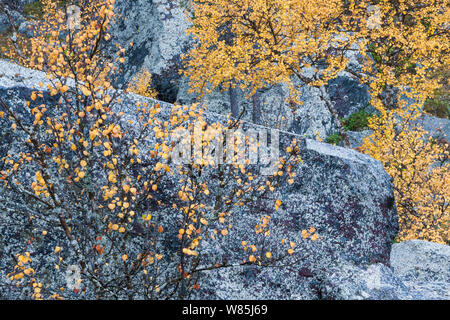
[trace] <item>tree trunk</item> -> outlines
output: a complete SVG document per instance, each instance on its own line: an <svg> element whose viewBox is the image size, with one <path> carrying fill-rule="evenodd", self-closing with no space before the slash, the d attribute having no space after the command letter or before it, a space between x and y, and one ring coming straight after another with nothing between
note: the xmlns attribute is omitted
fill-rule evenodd
<svg viewBox="0 0 450 320"><path fill-rule="evenodd" d="M324 87L323 86L319 89L321 93L321 98L324 102L332 115L338 127L339 133L343 140L346 147L350 147L348 136L342 125L342 124L338 116L338 114L330 100L328 93Z"/></svg>
<svg viewBox="0 0 450 320"><path fill-rule="evenodd" d="M239 109L237 95L237 91L238 89L231 86L230 86L229 90L230 104L232 117L235 119L238 119L239 115Z"/></svg>
<svg viewBox="0 0 450 320"><path fill-rule="evenodd" d="M260 97L260 92L256 92L252 97L253 111L252 115L252 119L255 124L261 124L261 116Z"/></svg>

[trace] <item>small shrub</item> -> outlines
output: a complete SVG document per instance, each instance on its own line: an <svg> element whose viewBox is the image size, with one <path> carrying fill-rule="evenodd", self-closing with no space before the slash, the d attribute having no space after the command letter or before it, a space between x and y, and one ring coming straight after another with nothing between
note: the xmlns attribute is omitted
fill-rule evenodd
<svg viewBox="0 0 450 320"><path fill-rule="evenodd" d="M368 127L369 122L369 118L373 115L363 110L361 110L357 112L352 114L347 118L341 121L343 125L345 130L350 131L359 131L364 129Z"/></svg>
<svg viewBox="0 0 450 320"><path fill-rule="evenodd" d="M26 16L29 16L37 18L42 18L43 14L43 7L41 2L39 1L34 1L36 2L29 3L24 6L24 12Z"/></svg>
<svg viewBox="0 0 450 320"><path fill-rule="evenodd" d="M448 99L441 99L438 97L436 98L428 99L425 103L424 107L424 111L429 114L435 116L439 118L445 118L450 119L450 103Z"/></svg>
<svg viewBox="0 0 450 320"><path fill-rule="evenodd" d="M134 77L128 88L131 92L144 96L151 98L156 98L157 96L157 91L152 88L151 87L152 78L150 72L144 69L140 71L136 77Z"/></svg>
<svg viewBox="0 0 450 320"><path fill-rule="evenodd" d="M372 57L377 64L380 64L382 62L382 58L380 54L378 53L377 52L377 45L374 43L370 43L367 48L369 53L370 53Z"/></svg>
<svg viewBox="0 0 450 320"><path fill-rule="evenodd" d="M424 104L424 111L429 114L437 117L442 118L450 119L450 85L448 81L450 77L450 69L447 65L439 70L431 74L431 79L441 78L440 82L442 85L442 87L435 90L429 99L426 100Z"/></svg>
<svg viewBox="0 0 450 320"><path fill-rule="evenodd" d="M398 213L399 229L396 241L404 241L414 239L420 239L445 244L450 240L448 230L450 219L448 201L450 193L449 182L448 144L435 141L423 128L410 126L411 120L416 118L421 114L415 114L416 111L398 109L382 113L381 117L371 117L369 126L375 132L365 139L361 151L382 162L386 171L391 177L393 181L396 204Z"/></svg>
<svg viewBox="0 0 450 320"><path fill-rule="evenodd" d="M330 144L337 145L338 145L342 142L343 138L338 134L332 134L327 138L326 142Z"/></svg>

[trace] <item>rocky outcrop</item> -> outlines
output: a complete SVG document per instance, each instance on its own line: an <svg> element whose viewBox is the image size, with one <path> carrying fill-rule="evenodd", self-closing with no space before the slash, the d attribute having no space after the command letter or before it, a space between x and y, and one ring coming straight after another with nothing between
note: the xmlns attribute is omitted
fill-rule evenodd
<svg viewBox="0 0 450 320"><path fill-rule="evenodd" d="M411 240L394 244L390 256L390 267L379 263L366 266L351 264L346 261L336 260L328 270L327 274L322 275L322 280L316 288L320 289L320 294L323 299L356 300L368 299L375 300L450 300L450 246L419 240Z"/></svg>
<svg viewBox="0 0 450 320"><path fill-rule="evenodd" d="M280 292L279 298L316 298L320 296L320 284L330 272L338 259L350 264L363 265L378 263L388 265L391 246L397 230L397 220L392 185L380 162L352 150L338 147L308 139L282 131L266 129L243 121L240 125L244 131L259 128L279 137L281 155L294 138L298 140L301 153L302 163L295 168L296 176L293 183L284 185L267 199L256 199L251 209L238 209L229 222L233 227L230 239L222 246L205 241L202 248L207 256L214 260L218 257L227 257L231 260L238 260L242 255L242 240L246 240L250 243L256 239L254 228L261 216L267 214L271 215L271 235L267 239L267 246L280 253L284 250L280 246L281 240L285 238L294 242L299 249L293 255L289 255L278 268L268 268L261 270L254 266L244 266L230 269L225 272L219 271L221 277L228 277L227 284L211 282L198 291L199 297L222 298L221 285L230 286L234 283L249 283L255 288L265 288L258 295L268 298L279 297L275 294L269 296L269 291ZM30 70L2 61L0 65L0 97L24 112L30 108L23 108L32 88L37 88L39 82L46 83L45 75L39 72ZM122 102L114 107L116 112L122 111L127 114L127 119L132 120L136 117L134 103L138 100L151 102L151 100L134 95L128 95ZM301 231L314 226L319 237L315 242L309 239L303 239ZM209 123L226 121L225 116L209 113L205 116ZM283 202L278 211L272 210L274 199L279 199ZM10 153L16 150L13 143L7 143L4 153ZM0 191L1 203L6 204L13 199L3 197ZM172 106L166 103L159 102L167 112ZM5 226L6 216L2 216L0 225ZM2 125L2 133L7 134L8 128ZM132 126L125 124L130 132L134 132ZM45 264L45 257L36 259ZM300 294L301 287L305 290L305 294ZM2 266L1 270L8 270L7 266ZM44 92L44 99L50 98ZM4 252L8 256L13 252ZM210 276L205 272L205 279Z"/></svg>
<svg viewBox="0 0 450 320"><path fill-rule="evenodd" d="M133 79L136 74L143 69L151 72L153 81L152 85L159 93L159 99L170 102L175 102L178 92L180 77L178 71L181 66L180 55L187 50L189 39L186 32L188 25L185 13L186 2L177 0L162 0L154 1L140 0L136 1L118 0L116 4L118 16L110 31L114 36L114 40L126 49L126 66L118 79L118 83L125 83Z"/></svg>
<svg viewBox="0 0 450 320"><path fill-rule="evenodd" d="M254 239L254 226L262 214L271 214L271 234L266 245L273 248L274 254L280 251L280 241L285 238L294 242L300 249L286 259L276 268L267 268L255 265L245 265L203 272L201 289L195 292L193 298L202 299L421 299L449 299L450 273L450 252L448 246L415 240L391 245L397 230L397 220L392 187L390 179L379 162L352 150L333 146L304 138L282 131L275 130L279 137L281 152L294 137L299 140L303 163L298 166L294 183L278 189L270 200L256 199L254 208L239 211L230 222L233 226L231 233L237 235L221 246L205 241L201 248L212 259L223 257L233 260L242 255L242 245L240 241L244 239L251 243ZM18 108L24 104L33 89L38 89L40 82L46 83L45 75L4 61L0 61L0 97ZM3 273L12 268L8 258L18 250L20 234L7 223L8 216L0 215L1 239L0 243L1 267L0 278L4 279ZM114 110L127 112L127 120L134 119L134 102L152 100L130 94ZM1 155L14 152L15 148L7 127L2 126L0 132L2 144L0 150ZM315 226L319 239L315 242L303 239L300 231ZM206 117L210 123L227 121L224 116L208 112ZM32 252L46 269L47 259L39 256L45 249L37 249ZM279 199L283 202L278 211L269 210L272 199ZM0 191L0 202L7 206L10 200ZM259 128L247 122L241 122L242 129ZM167 103L159 102L167 112L172 106ZM50 105L53 99L44 92L44 98ZM54 247L53 243L48 245L50 249Z"/></svg>

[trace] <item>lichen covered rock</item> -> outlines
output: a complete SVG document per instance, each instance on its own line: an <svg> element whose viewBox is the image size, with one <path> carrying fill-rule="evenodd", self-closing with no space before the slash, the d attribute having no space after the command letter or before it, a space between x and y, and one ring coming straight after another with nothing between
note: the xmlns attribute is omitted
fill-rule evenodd
<svg viewBox="0 0 450 320"><path fill-rule="evenodd" d="M403 242L394 244L391 253L391 265L395 273L406 285L419 294L421 299L450 299L450 246L421 240L410 240Z"/></svg>
<svg viewBox="0 0 450 320"><path fill-rule="evenodd" d="M309 299L321 297L320 285L334 269L334 261L339 259L355 265L365 265L377 263L388 265L391 246L397 231L397 220L391 180L379 162L355 151L307 139L287 132L259 127L247 122L241 122L240 127L245 132L250 129L266 130L271 138L271 146L278 137L280 155L284 155L286 149L294 139L298 141L302 162L293 169L296 175L291 184L284 183L270 196L253 200L251 207L236 207L228 223L233 226L227 241L204 240L198 249L203 251L205 268L209 263L219 261L226 266L229 261L235 263L225 271L202 271L203 286L194 296L198 298L214 298L237 297L231 292L252 293L238 288L243 282L254 288L253 293L259 298ZM3 75L0 79L0 97L11 105L26 113L25 103L33 88L37 88L40 81L46 85L45 74L2 62ZM4 245L2 255L8 258L15 254L24 236L10 220L10 210L30 211L24 198L15 198L14 194L0 189L1 210L0 219ZM236 266L236 262L247 259L249 253L244 250L242 242L255 243L258 236L255 232L255 225L266 215L270 216L270 230L263 249L272 251L274 257L280 257L280 263L270 267L247 265ZM130 136L138 133L131 123L136 123L136 101L154 103L154 101L130 93L119 103L113 106L112 112L124 112L123 124ZM56 243L64 243L64 239L57 236L60 232L48 240L43 239L38 248L28 248L43 270L52 270L55 261L45 259L47 254ZM161 187L163 197L170 197L175 189L177 176ZM1 260L0 278L4 279L5 273L13 268L13 260L6 258ZM178 246L176 236L165 241L165 255L169 256ZM204 117L208 123L226 123L226 117L208 112ZM168 234L177 232L172 225L171 212L164 215L164 228ZM20 147L11 142L6 145L2 143L3 154L18 152ZM160 115L164 120L172 106L167 103L159 102L163 111ZM51 97L44 91L42 102L52 105L58 97ZM317 234L317 240L305 239L302 230L315 230L309 232ZM9 129L2 125L1 134L7 135ZM149 141L140 146L143 155ZM58 273L49 273L48 278L57 277ZM288 253L288 247L296 248L293 253ZM104 177L99 175L95 181L99 183ZM226 283L217 284L221 276ZM279 199L278 210L275 209L275 201ZM240 285L233 289L233 283ZM136 236L140 232L136 226ZM214 179L213 169L210 178ZM26 225L20 225L26 231Z"/></svg>

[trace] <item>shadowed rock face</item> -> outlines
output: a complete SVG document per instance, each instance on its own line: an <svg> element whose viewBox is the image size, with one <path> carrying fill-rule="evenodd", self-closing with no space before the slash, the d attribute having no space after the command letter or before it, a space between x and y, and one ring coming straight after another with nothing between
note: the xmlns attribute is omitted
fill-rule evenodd
<svg viewBox="0 0 450 320"><path fill-rule="evenodd" d="M370 100L369 92L367 86L360 84L358 80L350 77L341 75L334 79L330 80L328 87L330 98L334 104L336 110L341 118L345 118L356 112L369 106Z"/></svg>
<svg viewBox="0 0 450 320"><path fill-rule="evenodd" d="M279 268L260 269L253 266L231 268L225 272L219 271L220 277L211 277L212 273L205 272L205 283L197 296L201 298L222 297L222 289L233 293L232 283L242 283L257 287L264 287L264 298L318 298L322 280L327 278L336 260L340 259L356 265L379 263L389 265L389 256L393 239L397 231L397 219L391 182L381 163L355 151L305 139L290 133L273 130L279 135L281 156L294 138L298 140L303 162L295 168L296 176L293 184L284 184L266 199L254 199L253 205L245 209L238 208L230 222L233 226L230 239L226 243L219 245L205 241L201 250L213 261L217 261L217 257L226 257L230 260L239 261L244 253L240 241L245 240L251 243L256 237L254 229L262 215L268 214L272 217L270 224L271 235L267 239L267 248L274 248L273 252L287 252L280 245L282 239L295 242L298 250L282 262ZM0 97L21 110L32 88L42 81L46 87L45 74L0 61ZM114 107L116 112L125 111L127 120L136 118L135 101L151 101L145 98L130 94L119 104ZM315 227L319 236L316 242L302 238L301 230ZM4 213L0 215L0 229L7 238L12 227L6 228L7 217ZM220 122L225 123L226 117L209 112L206 117L208 123ZM2 154L16 150L14 145L2 140ZM161 102L163 111L160 117L166 117L172 105ZM0 189L0 202L6 205L15 199L6 197ZM241 127L244 131L258 127L242 121ZM2 260L1 272L9 271L8 260ZM216 282L225 277L229 287L224 289ZM277 212L274 208L275 199L280 199L283 203ZM8 128L1 126L0 135L7 135ZM170 197L170 190L174 185L166 184L167 194ZM9 257L13 250L11 246L4 253ZM174 246L169 243L177 240L168 239L167 250ZM43 95L49 106L55 102ZM306 290L303 296L298 289ZM133 127L128 127L129 132L134 132ZM45 257L41 258L45 265Z"/></svg>
<svg viewBox="0 0 450 320"><path fill-rule="evenodd" d="M126 49L126 60L125 67L121 72L118 83L123 84L129 81L143 68L149 71L152 75L152 85L159 93L158 98L164 101L175 102L177 97L179 84L181 77L178 71L181 66L180 55L186 51L189 41L185 31L189 26L185 15L183 1L173 0L160 0L156 1L140 0L133 1L123 0L117 0L116 9L119 15L110 31L114 37L114 41Z"/></svg>

